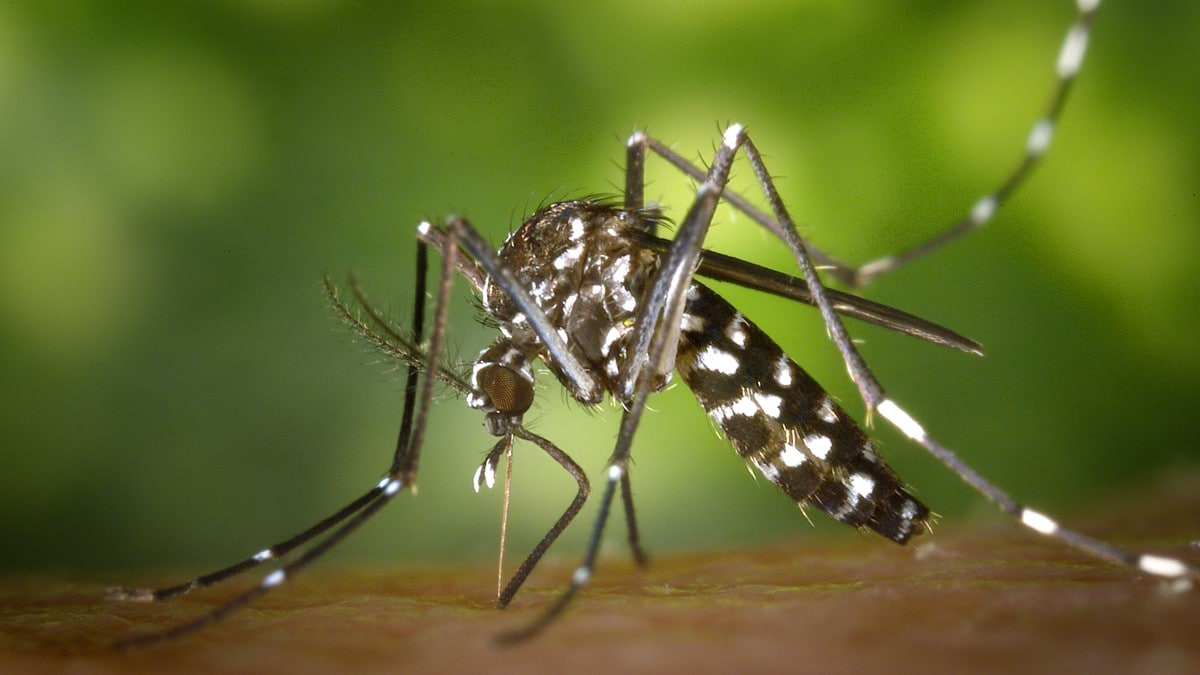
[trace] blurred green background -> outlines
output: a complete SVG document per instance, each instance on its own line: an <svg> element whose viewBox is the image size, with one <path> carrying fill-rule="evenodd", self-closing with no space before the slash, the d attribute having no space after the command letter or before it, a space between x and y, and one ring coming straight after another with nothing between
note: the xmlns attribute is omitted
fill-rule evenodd
<svg viewBox="0 0 1200 675"><path fill-rule="evenodd" d="M233 1L5 3L0 15L0 569L96 572L171 568L195 572L237 559L308 525L374 484L390 460L400 403L399 374L340 325L320 294L319 279L355 268L374 297L399 317L411 306L412 229L418 220L462 213L497 242L543 199L619 190L625 136L642 127L689 156L706 157L729 120L747 124L807 237L849 260L864 260L914 243L961 215L1012 167L1052 84L1052 63L1074 11L1071 2L743 2L710 7L674 1L381 3ZM973 358L852 324L883 383L936 435L1021 499L1066 515L1113 503L1161 475L1200 466L1194 421L1200 406L1200 308L1197 277L1200 167L1200 5L1183 0L1146 9L1120 2L1101 8L1090 53L1047 161L985 231L868 288L869 296L931 318L984 342L990 355ZM650 552L747 546L764 540L859 536L816 513L814 529L772 485L751 478L681 385L657 399L637 441L632 477ZM445 394L435 408L417 497L405 495L333 557L361 561L489 559L495 554L500 494L474 494L470 477L492 441L465 403ZM856 414L862 410L815 312L733 290L732 297ZM522 556L570 500L574 483L535 448L517 449L510 551ZM600 477L620 414L610 406L586 414L546 378L531 423ZM877 433L890 460L946 522L995 517L993 509L889 429ZM722 211L712 246L785 268L787 253L747 221ZM491 339L466 301L457 303L450 337L465 360ZM647 194L682 215L691 183L654 162ZM574 559L593 516L590 507L553 554ZM619 518L609 530L610 551L622 554Z"/></svg>

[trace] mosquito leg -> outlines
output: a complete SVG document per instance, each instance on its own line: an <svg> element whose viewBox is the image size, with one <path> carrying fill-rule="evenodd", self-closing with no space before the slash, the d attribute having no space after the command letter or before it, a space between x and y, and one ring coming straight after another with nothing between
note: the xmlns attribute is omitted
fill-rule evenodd
<svg viewBox="0 0 1200 675"><path fill-rule="evenodd" d="M379 496L382 491L381 486L376 486L335 513L297 535L264 549L250 557L220 570L206 574L178 585L157 589L126 587L113 587L106 590L108 599L141 602L160 601L214 585L270 561L280 558L313 539L357 512Z"/></svg>
<svg viewBox="0 0 1200 675"><path fill-rule="evenodd" d="M804 241L800 236L767 170L760 154L748 135L742 134L741 145L777 220L783 230L783 239L791 250L816 305L821 313L831 338L839 350L852 380L858 389L869 411L874 410L884 398L883 390L862 358L837 314L817 273Z"/></svg>
<svg viewBox="0 0 1200 675"><path fill-rule="evenodd" d="M1055 66L1055 80L1049 102L1030 130L1022 157L996 189L978 200L968 214L945 230L905 251L880 258L856 267L841 265L833 271L835 276L859 289L875 279L946 245L984 226L999 207L1027 178L1043 157L1051 142L1067 96L1084 60L1092 24L1100 0L1077 0L1077 16L1065 35Z"/></svg>
<svg viewBox="0 0 1200 675"><path fill-rule="evenodd" d="M977 200L967 215L940 233L904 252L887 256L856 266L837 259L810 244L806 247L812 260L840 281L854 288L861 288L875 279L948 244L986 224L1001 204L1023 183L1043 157L1049 146L1069 92L1084 60L1092 23L1101 0L1077 0L1077 16L1065 37L1056 62L1056 75L1050 99L1043 113L1031 127L1021 159L994 191ZM705 174L703 170L659 141L641 134L637 144L649 149L692 178L703 181ZM786 236L781 224L737 193L730 191L723 198L740 211L781 238ZM629 141L632 146L638 131Z"/></svg>
<svg viewBox="0 0 1200 675"><path fill-rule="evenodd" d="M558 618L581 588L588 582L594 569L600 541L607 518L611 510L615 486L619 481L619 468L615 465L611 465L599 514L588 545L583 563L577 568L567 589L559 595L555 602L534 621L524 627L497 635L497 641L502 644L511 644L525 640L536 635Z"/></svg>
<svg viewBox="0 0 1200 675"><path fill-rule="evenodd" d="M1048 536L1102 559L1133 568L1152 575L1170 579L1200 580L1200 567L1178 559L1147 553L1133 552L1063 527L1048 515L1020 504L1008 494L984 478L949 449L931 437L917 421L890 399L885 399L878 407L878 413L949 468L965 482L1025 526L1040 534Z"/></svg>
<svg viewBox="0 0 1200 675"><path fill-rule="evenodd" d="M581 468L565 453L547 439L546 439L519 426L513 429L515 435L525 440L533 442L543 449L548 455L562 466L576 481L578 485L577 494L564 512L526 558L497 599L497 607L502 608L506 607L545 553L577 515L586 501L590 493L589 481Z"/></svg>
<svg viewBox="0 0 1200 675"><path fill-rule="evenodd" d="M110 599L145 602L162 600L216 584L269 561L276 560L308 542L357 512L378 497L382 491L382 484L373 488L335 513L293 537L264 549L250 557L227 567L175 586L153 589L120 587L107 589L107 594ZM414 305L413 328L414 335L419 336L423 328L423 320L427 265L426 247L422 245L417 248L416 273L416 301ZM415 396L417 371L410 366L406 380L406 398ZM411 408L406 405L401 424L401 439L411 431L412 415ZM398 461L399 449L393 459L393 471ZM333 300L332 287L327 284L326 289ZM335 306L341 305L335 299Z"/></svg>
<svg viewBox="0 0 1200 675"><path fill-rule="evenodd" d="M630 548L635 561L640 568L648 565L649 559L641 543L636 517L630 480L627 472L622 472L620 484L622 500L625 514Z"/></svg>
<svg viewBox="0 0 1200 675"><path fill-rule="evenodd" d="M401 436L398 442L395 462L391 473L404 479L404 487L411 487L416 476L435 384L439 381L433 376L438 370L448 317L450 298L459 250L456 230L452 229L447 234L446 247L441 251L443 259L442 274L439 283L433 328L430 335L423 387L420 393L420 401L412 427L412 436ZM418 313L414 312L414 335L418 335L416 319ZM422 223L418 229L429 229L429 223ZM406 399L406 419L410 405ZM424 246L418 246L418 251L424 250Z"/></svg>
<svg viewBox="0 0 1200 675"><path fill-rule="evenodd" d="M627 150L626 156L624 206L626 210L640 211L644 206L644 179L645 157L646 150L649 139L643 131L635 131L628 139L626 145Z"/></svg>
<svg viewBox="0 0 1200 675"><path fill-rule="evenodd" d="M305 532L310 539L338 522L342 524L290 562L263 577L258 584L193 620L163 631L136 636L116 643L118 648L141 646L185 635L221 619L281 584L342 541L388 503L397 493L413 485L436 378L427 374L419 393L419 407L413 395L418 387L407 385L401 428L410 432L406 435L401 434L392 468L384 479L365 495L321 523ZM449 245L443 252L443 267L438 292L434 326L430 339L425 374L436 373L443 340L457 249L454 231L448 234ZM423 325L424 292L416 302L420 309L414 312L414 333L418 333ZM245 569L274 558L273 549L267 549L252 558ZM419 253L417 268L423 278L425 270L425 254ZM410 363L409 376L416 370Z"/></svg>
<svg viewBox="0 0 1200 675"><path fill-rule="evenodd" d="M227 602L192 620L162 631L134 636L117 642L115 646L120 649L138 647L179 637L196 631L227 616L280 584L338 543L384 506L403 487L398 479L385 479L371 492L376 492L376 497L325 538L319 541L290 563L268 574L255 586L243 592Z"/></svg>
<svg viewBox="0 0 1200 675"><path fill-rule="evenodd" d="M628 362L622 365L622 376L618 385L617 397L624 401L634 401L634 389L640 380L646 380L648 389L658 390L674 366L674 351L677 345L687 288L700 259L703 242L727 182L733 159L744 131L741 125L734 124L726 130L722 144L718 147L708 174L698 188L696 197L683 220L668 254L663 258L654 282L640 306L628 353Z"/></svg>

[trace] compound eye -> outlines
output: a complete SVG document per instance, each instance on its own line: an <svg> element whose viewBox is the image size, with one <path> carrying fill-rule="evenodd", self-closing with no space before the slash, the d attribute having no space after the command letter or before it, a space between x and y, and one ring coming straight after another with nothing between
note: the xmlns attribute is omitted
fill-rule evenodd
<svg viewBox="0 0 1200 675"><path fill-rule="evenodd" d="M524 414L532 405L534 397L533 384L521 374L511 367L494 364L480 369L476 376L476 383L498 412L508 415L518 416Z"/></svg>

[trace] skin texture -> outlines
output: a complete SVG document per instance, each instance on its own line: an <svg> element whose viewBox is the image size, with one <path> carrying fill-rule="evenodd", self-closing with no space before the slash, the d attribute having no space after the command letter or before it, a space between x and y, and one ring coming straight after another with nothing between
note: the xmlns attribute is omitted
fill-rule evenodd
<svg viewBox="0 0 1200 675"><path fill-rule="evenodd" d="M318 569L207 630L171 642L124 653L110 649L112 640L185 621L229 595L216 588L158 605L104 601L103 580L11 578L0 584L0 656L7 672L216 672L440 672L576 672L602 666L613 672L777 671L784 668L827 672L881 670L903 663L905 669L939 673L985 668L1027 672L1197 672L1200 668L1200 596L1082 556L1009 523L996 521L983 525L947 525L901 549L872 537L825 544L799 541L772 548L660 556L643 572L615 552L600 561L597 577L558 624L534 641L502 649L493 640L500 631L521 626L549 604L570 574L573 560L564 551L541 567L508 611L491 608L489 565L391 569ZM1104 508L1076 522L1088 531L1171 555L1198 557L1193 541L1200 537L1200 475L1167 479L1145 494L1118 496L1127 509Z"/></svg>

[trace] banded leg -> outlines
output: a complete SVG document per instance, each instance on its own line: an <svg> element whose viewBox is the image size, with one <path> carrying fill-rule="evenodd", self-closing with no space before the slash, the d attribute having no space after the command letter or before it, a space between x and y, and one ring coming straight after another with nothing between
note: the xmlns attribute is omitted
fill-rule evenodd
<svg viewBox="0 0 1200 675"><path fill-rule="evenodd" d="M994 503L1003 511L1037 533L1051 537L1099 558L1139 570L1151 575L1184 582L1183 587L1190 588L1193 580L1200 580L1200 567L1179 559L1143 552L1133 552L1072 530L1064 528L1048 515L1019 503L1004 491L987 480L962 460L951 450L932 438L916 420L891 399L885 399L876 410L903 433L948 467L967 484Z"/></svg>
<svg viewBox="0 0 1200 675"><path fill-rule="evenodd" d="M830 273L837 280L853 288L861 288L873 281L984 226L994 215L996 211L1025 181L1044 156L1050 144L1070 91L1086 54L1091 28L1100 0L1076 0L1076 18L1066 33L1055 64L1055 78L1048 104L1031 128L1021 158L995 189L977 200L967 214L941 232L905 251L857 265L838 260L808 243L807 250L812 260ZM641 182L646 150L652 151L693 179L704 180L705 171L660 142L638 131L629 138L627 154L626 207L640 209L643 200ZM781 238L786 238L783 225L735 192L727 192L723 198L735 208Z"/></svg>
<svg viewBox="0 0 1200 675"><path fill-rule="evenodd" d="M1055 65L1055 77L1049 101L1042 114L1033 124L1029 132L1022 157L997 188L977 200L966 216L938 234L902 252L889 255L855 266L831 260L834 277L856 288L864 287L876 278L885 275L982 227L990 220L996 211L1024 182L1041 160L1051 142L1069 92L1082 65L1087 49L1091 28L1100 0L1076 0L1077 16L1064 37Z"/></svg>
<svg viewBox="0 0 1200 675"><path fill-rule="evenodd" d="M281 584L342 541L386 505L398 493L414 484L430 404L438 370L452 284L457 247L453 233L449 236L449 245L443 252L442 272L438 289L434 326L430 337L424 379L418 393L419 369L410 363L407 371L401 429L392 466L382 480L365 494L311 528L232 566L181 585L155 591L140 589L110 589L109 596L115 599L142 601L159 600L217 583L286 554L311 541L335 526L332 532L318 541L291 562L276 569L261 579L258 584L193 620L162 631L136 636L117 642L118 649L141 646L185 635L221 619ZM415 343L423 331L425 271L427 266L425 247L418 248L418 294L414 306L413 333Z"/></svg>

